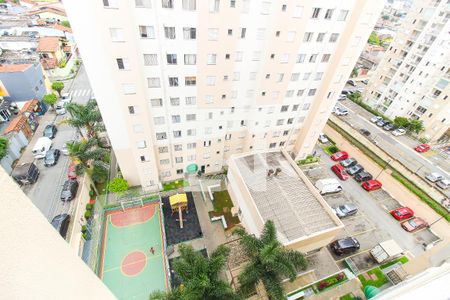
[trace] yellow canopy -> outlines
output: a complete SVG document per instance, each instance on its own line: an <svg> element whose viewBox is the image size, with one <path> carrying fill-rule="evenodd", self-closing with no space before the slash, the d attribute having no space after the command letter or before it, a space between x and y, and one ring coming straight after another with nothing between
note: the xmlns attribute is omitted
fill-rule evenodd
<svg viewBox="0 0 450 300"><path fill-rule="evenodd" d="M187 205L187 201L188 202L186 194L182 193L184 194L177 194L169 197L169 201L171 206L172 207L176 206L174 207L180 206Z"/></svg>

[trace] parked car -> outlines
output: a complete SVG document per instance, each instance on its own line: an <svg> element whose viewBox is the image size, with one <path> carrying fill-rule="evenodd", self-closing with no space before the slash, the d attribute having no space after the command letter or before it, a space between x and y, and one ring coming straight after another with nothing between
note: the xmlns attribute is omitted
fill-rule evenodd
<svg viewBox="0 0 450 300"><path fill-rule="evenodd" d="M34 158L39 159L44 158L48 150L51 149L53 143L51 139L47 137L46 136L38 138L38 139L33 147L32 152Z"/></svg>
<svg viewBox="0 0 450 300"><path fill-rule="evenodd" d="M66 103L70 103L72 100L72 95L71 97L70 93L62 93L61 100L61 102Z"/></svg>
<svg viewBox="0 0 450 300"><path fill-rule="evenodd" d="M38 180L40 172L36 165L33 163L23 163L23 164L16 166L12 172L11 176L12 176L15 181L20 185L29 184L33 184Z"/></svg>
<svg viewBox="0 0 450 300"><path fill-rule="evenodd" d="M380 181L371 179L373 180L369 180L362 183L362 186L365 190L370 191L376 190L381 188L382 187L382 183Z"/></svg>
<svg viewBox="0 0 450 300"><path fill-rule="evenodd" d="M50 124L46 126L43 133L43 136L52 139L56 136L57 130L56 126L52 124Z"/></svg>
<svg viewBox="0 0 450 300"><path fill-rule="evenodd" d="M342 187L339 181L334 178L324 178L326 179L322 179L318 180L315 184L315 187L318 189L320 194L322 195L330 193L334 193L342 191Z"/></svg>
<svg viewBox="0 0 450 300"><path fill-rule="evenodd" d="M345 108L337 107L334 113L338 116L344 116L348 115L348 110Z"/></svg>
<svg viewBox="0 0 450 300"><path fill-rule="evenodd" d="M347 173L352 176L360 172L364 171L364 168L359 164L357 164L353 166L346 169Z"/></svg>
<svg viewBox="0 0 450 300"><path fill-rule="evenodd" d="M340 164L345 168L351 167L357 164L357 160L353 158L348 158L346 159L341 161Z"/></svg>
<svg viewBox="0 0 450 300"><path fill-rule="evenodd" d="M382 120L382 117L379 116L375 116L373 117L369 120L373 123L376 123L381 120Z"/></svg>
<svg viewBox="0 0 450 300"><path fill-rule="evenodd" d="M389 131L393 130L395 128L394 124L393 124L389 122L387 122L383 127L384 130Z"/></svg>
<svg viewBox="0 0 450 300"><path fill-rule="evenodd" d="M426 144L422 144L420 145L419 145L414 148L417 152L422 153L426 152L430 149L430 145Z"/></svg>
<svg viewBox="0 0 450 300"><path fill-rule="evenodd" d="M322 133L320 133L319 136L318 140L322 143L324 143L324 144L329 142L329 141L326 135Z"/></svg>
<svg viewBox="0 0 450 300"><path fill-rule="evenodd" d="M76 171L76 164L72 162L72 164L71 162L68 168L68 178L69 180L73 180L77 178Z"/></svg>
<svg viewBox="0 0 450 300"><path fill-rule="evenodd" d="M368 84L369 80L367 79L363 80L361 82L366 85Z"/></svg>
<svg viewBox="0 0 450 300"><path fill-rule="evenodd" d="M433 172L431 173L426 175L425 178L430 181L434 183L444 179L444 176L439 173L435 172Z"/></svg>
<svg viewBox="0 0 450 300"><path fill-rule="evenodd" d="M356 86L356 81L352 80L348 80L347 83L348 84L352 86Z"/></svg>
<svg viewBox="0 0 450 300"><path fill-rule="evenodd" d="M70 221L70 215L66 214L62 214L55 216L51 222L51 224L60 234L65 239L67 232Z"/></svg>
<svg viewBox="0 0 450 300"><path fill-rule="evenodd" d="M340 94L338 98L338 101L342 101L347 99L347 95L343 94Z"/></svg>
<svg viewBox="0 0 450 300"><path fill-rule="evenodd" d="M444 179L442 180L438 182L437 181L437 186L440 188L445 190L446 189L450 188L450 180L446 179Z"/></svg>
<svg viewBox="0 0 450 300"><path fill-rule="evenodd" d="M337 255L347 254L355 252L359 250L360 249L360 245L357 239L352 237L345 237L347 238L339 239L331 243L330 246L334 253Z"/></svg>
<svg viewBox="0 0 450 300"><path fill-rule="evenodd" d="M367 137L371 135L370 131L369 131L365 129L360 129L360 131L359 129L360 133Z"/></svg>
<svg viewBox="0 0 450 300"><path fill-rule="evenodd" d="M408 207L400 207L396 209L391 211L390 213L395 219L400 221L403 220L411 218L415 215L414 214L413 210Z"/></svg>
<svg viewBox="0 0 450 300"><path fill-rule="evenodd" d="M66 112L66 110L64 106L65 103L63 102L58 102L55 106L55 111L57 115L64 115Z"/></svg>
<svg viewBox="0 0 450 300"><path fill-rule="evenodd" d="M402 223L401 224L402 228L407 231L410 232L414 232L427 227L428 225L428 223L424 220L422 218L416 217L415 218L408 220Z"/></svg>
<svg viewBox="0 0 450 300"><path fill-rule="evenodd" d="M336 164L332 166L331 169L341 180L346 180L350 177L349 176L346 172L345 168L341 165L340 164Z"/></svg>
<svg viewBox="0 0 450 300"><path fill-rule="evenodd" d="M361 171L355 175L355 180L358 182L364 182L372 179L374 177L371 174L365 171Z"/></svg>
<svg viewBox="0 0 450 300"><path fill-rule="evenodd" d="M63 186L63 188L61 194L61 200L64 201L69 201L74 199L76 195L78 189L78 185L79 185L77 180L66 180Z"/></svg>
<svg viewBox="0 0 450 300"><path fill-rule="evenodd" d="M400 136L406 134L406 130L403 128L398 128L393 131L392 132L393 135L396 136Z"/></svg>
<svg viewBox="0 0 450 300"><path fill-rule="evenodd" d="M60 150L56 149L50 149L46 154L44 160L44 164L47 168L48 167L56 165L59 159L60 155Z"/></svg>
<svg viewBox="0 0 450 300"><path fill-rule="evenodd" d="M347 203L333 208L333 210L335 213L339 218L343 218L349 216L355 215L358 211L357 206L351 203Z"/></svg>
<svg viewBox="0 0 450 300"><path fill-rule="evenodd" d="M382 127L388 122L382 119L378 120L380 121L377 121L376 125L380 127Z"/></svg>
<svg viewBox="0 0 450 300"><path fill-rule="evenodd" d="M347 152L343 151L338 151L340 152L337 152L332 155L331 154L331 159L335 161L340 161L348 158L349 156Z"/></svg>

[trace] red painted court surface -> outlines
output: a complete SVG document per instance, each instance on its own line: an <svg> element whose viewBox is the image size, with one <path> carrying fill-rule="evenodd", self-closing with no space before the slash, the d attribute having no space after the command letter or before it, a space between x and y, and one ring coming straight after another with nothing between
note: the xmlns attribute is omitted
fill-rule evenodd
<svg viewBox="0 0 450 300"><path fill-rule="evenodd" d="M109 211L105 213L100 262L99 276L103 281L119 299L148 299L149 294L155 290L168 290L168 282L161 216L159 202L152 202L145 205L127 209L125 211L119 210Z"/></svg>

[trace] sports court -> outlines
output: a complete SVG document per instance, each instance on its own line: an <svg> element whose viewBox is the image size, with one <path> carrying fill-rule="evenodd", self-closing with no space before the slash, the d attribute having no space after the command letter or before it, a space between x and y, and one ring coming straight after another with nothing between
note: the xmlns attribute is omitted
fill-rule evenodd
<svg viewBox="0 0 450 300"><path fill-rule="evenodd" d="M149 294L156 290L167 290L169 285L167 275L164 237L159 201L138 204L134 207L109 211L105 212L103 228L102 243L99 268L99 276L115 295L119 299L148 299Z"/></svg>

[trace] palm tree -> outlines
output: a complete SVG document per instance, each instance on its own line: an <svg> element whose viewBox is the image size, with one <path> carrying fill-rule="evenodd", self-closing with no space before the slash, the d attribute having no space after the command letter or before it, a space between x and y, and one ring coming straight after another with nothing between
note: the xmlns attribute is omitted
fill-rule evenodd
<svg viewBox="0 0 450 300"><path fill-rule="evenodd" d="M240 291L244 296L248 295L255 290L257 284L262 283L266 290L269 299L285 299L282 283L283 279L287 277L292 281L296 278L298 271L307 269L307 263L303 255L299 252L287 249L277 240L275 224L270 220L266 222L260 238L254 236L249 234L242 228L238 228L234 233L241 237L240 242L249 258L249 262L244 268L238 278L240 286Z"/></svg>
<svg viewBox="0 0 450 300"><path fill-rule="evenodd" d="M77 128L79 132L81 137L84 138L84 136L81 130L83 127L86 131L88 139L97 138L97 132L103 129L103 125L101 124L102 118L96 102L93 98L84 105L72 102L65 105L65 109L71 114L71 118L69 118L64 121L63 122L73 127Z"/></svg>
<svg viewBox="0 0 450 300"><path fill-rule="evenodd" d="M76 172L79 176L96 165L99 168L103 167L103 169L105 164L99 163L105 156L109 152L102 148L98 147L98 143L96 139L91 139L87 140L77 141L66 143L70 158L77 163Z"/></svg>
<svg viewBox="0 0 450 300"><path fill-rule="evenodd" d="M182 282L182 286L167 294L163 293L155 293L150 296L150 299L154 300L158 299L163 300L179 299L186 300L194 300L198 299L213 300L226 300L241 299L234 292L228 283L219 278L219 274L223 268L230 251L227 247L220 245L213 253L209 259L197 252L189 245L182 244L179 248L180 257L174 261L174 271L180 278Z"/></svg>

